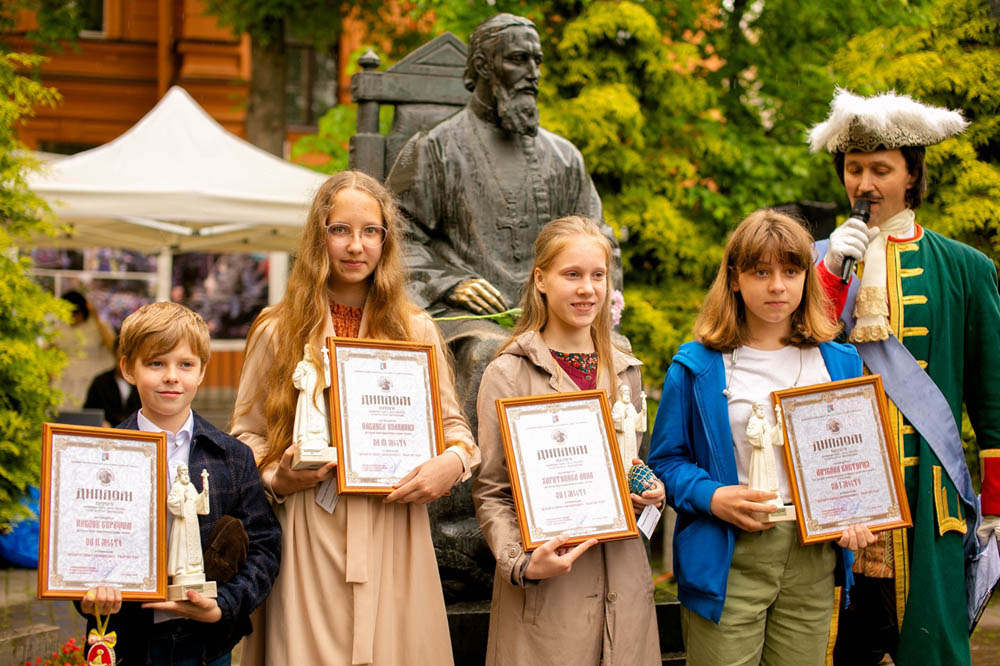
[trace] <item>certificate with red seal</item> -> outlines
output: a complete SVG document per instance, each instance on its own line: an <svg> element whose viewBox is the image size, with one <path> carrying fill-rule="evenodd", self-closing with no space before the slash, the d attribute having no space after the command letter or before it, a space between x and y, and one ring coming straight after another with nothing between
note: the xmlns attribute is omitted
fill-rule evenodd
<svg viewBox="0 0 1000 666"><path fill-rule="evenodd" d="M331 351L331 377L330 406L331 432L337 451L338 462L337 473L338 492L342 494L389 494L397 483L417 466L444 451L444 444L436 359L433 345L408 342L330 337L326 345Z"/></svg>
<svg viewBox="0 0 1000 666"><path fill-rule="evenodd" d="M605 541L638 537L638 531L606 394L602 389L578 392L498 399L496 405L513 498L524 550L531 551L557 536L569 536L568 545L580 543L592 538Z"/></svg>
<svg viewBox="0 0 1000 666"><path fill-rule="evenodd" d="M88 589L101 584L121 589L123 599L157 601L166 600L166 434L50 423L43 424L38 598L81 598Z"/></svg>
<svg viewBox="0 0 1000 666"><path fill-rule="evenodd" d="M805 544L838 539L847 526L865 524L874 532L912 525L899 463L899 455L888 424L886 400L879 374L773 392L772 400L781 409L785 456L801 540Z"/></svg>

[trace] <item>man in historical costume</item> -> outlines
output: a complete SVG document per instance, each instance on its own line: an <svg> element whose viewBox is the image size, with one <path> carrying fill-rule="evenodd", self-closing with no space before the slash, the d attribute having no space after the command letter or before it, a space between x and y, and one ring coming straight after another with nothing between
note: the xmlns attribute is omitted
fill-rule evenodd
<svg viewBox="0 0 1000 666"><path fill-rule="evenodd" d="M498 313L515 306L532 266L534 240L542 226L553 219L574 213L601 221L601 203L579 151L568 141L540 127L536 100L542 52L536 28L529 19L501 13L483 22L471 35L464 84L473 94L464 108L428 131L418 133L403 147L386 181L398 196L401 208L413 224L407 258L413 280L415 301L436 316ZM508 332L489 321L441 321L443 334L455 352L461 393L466 393L466 414L475 414L476 385L461 387L463 373L477 380ZM609 227L606 233L618 247Z"/></svg>
<svg viewBox="0 0 1000 666"><path fill-rule="evenodd" d="M818 244L821 280L842 313L846 331L872 373L881 373L888 397L890 429L896 443L914 528L880 533L876 543L858 553L849 606L841 611L833 662L840 665L877 664L887 651L899 666L970 665L970 617L966 578L988 556L996 557L995 536L1000 519L1000 353L1000 300L995 267L990 259L977 250L921 227L913 215L926 189L924 149L962 131L968 125L958 112L927 106L893 92L863 99L840 89L834 98L830 117L810 132L811 149L829 151L851 202L865 198L872 203L868 224L853 218L834 231L829 240ZM981 450L983 478L981 500L974 494L959 435L964 401ZM841 283L841 271L847 258L858 261L858 273L848 286Z"/></svg>

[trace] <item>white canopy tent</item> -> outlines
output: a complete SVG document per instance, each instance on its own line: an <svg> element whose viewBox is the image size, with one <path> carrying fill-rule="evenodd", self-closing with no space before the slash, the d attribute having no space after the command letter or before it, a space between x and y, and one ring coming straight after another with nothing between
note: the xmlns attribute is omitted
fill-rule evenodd
<svg viewBox="0 0 1000 666"><path fill-rule="evenodd" d="M36 244L57 247L118 247L160 254L158 297L165 299L170 289L171 255L177 252L287 252L295 248L314 193L327 176L277 158L228 132L205 112L182 88L175 86L133 127L109 144L47 164L42 172L30 175L29 186L50 203L66 228L54 238L37 238ZM288 256L283 254L272 259L272 301L282 293Z"/></svg>

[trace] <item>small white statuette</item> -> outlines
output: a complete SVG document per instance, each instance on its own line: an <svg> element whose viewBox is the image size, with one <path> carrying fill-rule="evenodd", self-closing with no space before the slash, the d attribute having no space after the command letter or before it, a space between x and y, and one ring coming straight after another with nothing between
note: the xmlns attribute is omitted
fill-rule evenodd
<svg viewBox="0 0 1000 666"><path fill-rule="evenodd" d="M774 448L776 446L783 446L783 434L780 424L782 416L779 405L775 407L777 425L772 426L768 424L765 417L764 406L759 403L754 403L746 428L746 437L752 448L749 466L749 478L748 489L759 490L776 493L779 497L761 503L775 505L779 510L769 514L762 513L757 516L761 522L775 522L795 519L795 507L791 505L785 506L780 497L780 486Z"/></svg>
<svg viewBox="0 0 1000 666"><path fill-rule="evenodd" d="M327 408L322 390L330 386L330 370L328 349L324 346L321 350L323 358L323 379L321 384L316 364L313 360L310 346L307 342L304 346L303 359L298 363L293 374L293 385L299 390L293 432L293 442L297 447L292 463L292 470L316 469L336 459L336 450L331 445L330 427Z"/></svg>
<svg viewBox="0 0 1000 666"><path fill-rule="evenodd" d="M647 412L646 393L640 392L641 410L637 412L631 401L631 393L629 385L623 384L618 388L616 401L612 407L611 414L615 429L623 466L626 473L632 466L632 460L638 458L639 448L637 434L646 432L648 419Z"/></svg>
<svg viewBox="0 0 1000 666"><path fill-rule="evenodd" d="M216 583L205 579L198 515L207 515L209 511L209 472L204 468L201 473L203 489L200 494L191 482L187 465L181 463L177 468L177 474L168 495L167 506L174 518L170 533L167 568L172 584L168 586L168 600L186 600L186 591L191 588L206 597L217 597Z"/></svg>

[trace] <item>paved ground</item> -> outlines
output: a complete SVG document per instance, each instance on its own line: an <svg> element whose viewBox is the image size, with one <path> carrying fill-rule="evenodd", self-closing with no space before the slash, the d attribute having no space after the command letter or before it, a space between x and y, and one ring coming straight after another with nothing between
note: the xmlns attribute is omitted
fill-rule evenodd
<svg viewBox="0 0 1000 666"><path fill-rule="evenodd" d="M53 649L74 636L80 642L84 636L85 623L69 601L36 600L37 574L35 570L12 568L0 568L0 666L22 666L26 657L50 655ZM972 666L1000 666L1000 594L996 594L972 639ZM45 648L39 641L32 647L19 642L21 650L27 647L36 651L24 655L14 652L9 645L4 645L3 636L32 625L50 625L56 628L46 637L49 647ZM238 654L234 654L234 666L239 665Z"/></svg>

